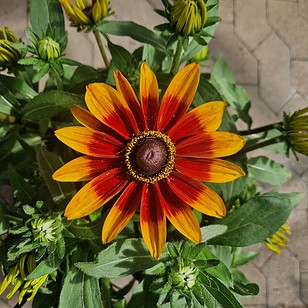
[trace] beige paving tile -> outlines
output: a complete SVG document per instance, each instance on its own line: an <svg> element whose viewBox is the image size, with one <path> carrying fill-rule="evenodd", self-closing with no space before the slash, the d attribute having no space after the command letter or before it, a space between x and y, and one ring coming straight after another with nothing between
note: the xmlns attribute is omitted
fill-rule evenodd
<svg viewBox="0 0 308 308"><path fill-rule="evenodd" d="M231 67L233 69L237 82L241 84L253 85L257 84L257 62L254 57L235 35L233 29L233 25L221 23L217 28L215 33L216 39L211 41L209 45L209 51L211 55L217 57L221 54Z"/></svg>
<svg viewBox="0 0 308 308"><path fill-rule="evenodd" d="M280 40L278 36L273 33L259 46L257 48L254 53L259 62L259 78L260 86L259 90L261 99L268 105L271 110L275 112L279 111L295 92L291 85L290 76L290 52L288 47Z"/></svg>
<svg viewBox="0 0 308 308"><path fill-rule="evenodd" d="M94 47L93 43L89 38L92 33L77 32L77 28L68 26L70 23L66 17L65 21L66 25L66 29L68 33L68 43L65 54L67 58L72 58L70 59L76 60L86 65L93 65L95 64L93 60L94 56Z"/></svg>
<svg viewBox="0 0 308 308"><path fill-rule="evenodd" d="M17 37L24 38L26 37L24 31L27 25L27 0L15 0L7 1L1 0L0 3L1 7L0 18L0 28L6 26L10 28Z"/></svg>
<svg viewBox="0 0 308 308"><path fill-rule="evenodd" d="M268 26L266 18L266 0L235 0L235 32L237 35L250 50L252 50L260 44L271 32L271 28Z"/></svg>
<svg viewBox="0 0 308 308"><path fill-rule="evenodd" d="M259 294L253 297L250 297L246 296L241 298L241 302L246 308L246 305L266 305L267 301L266 290L266 279L262 272L257 267L254 263L250 263L240 267L239 269L242 270L250 281L258 284L260 289Z"/></svg>
<svg viewBox="0 0 308 308"><path fill-rule="evenodd" d="M233 23L234 18L233 14L234 6L233 0L220 0L219 5L219 15L221 18L223 23Z"/></svg>
<svg viewBox="0 0 308 308"><path fill-rule="evenodd" d="M303 272L305 273L301 273L300 278L301 286L300 293L300 297L303 303L306 303L304 304L308 305L308 272Z"/></svg>
<svg viewBox="0 0 308 308"><path fill-rule="evenodd" d="M279 117L277 117L274 113L264 102L260 97L258 92L259 90L258 86L244 86L244 88L247 92L251 101L251 106L249 114L253 116L253 120L252 127L253 128L259 127L278 122L280 121Z"/></svg>
<svg viewBox="0 0 308 308"><path fill-rule="evenodd" d="M303 18L308 22L308 2L305 0L298 0L298 11L299 15Z"/></svg>
<svg viewBox="0 0 308 308"><path fill-rule="evenodd" d="M305 307L303 303L299 300L300 296L299 279L300 279L299 268L298 260L286 249L282 255L274 254L266 263L262 268L263 272L267 278L267 291L268 307L274 308L281 307L301 307Z"/></svg>
<svg viewBox="0 0 308 308"><path fill-rule="evenodd" d="M272 26L274 30L281 38L291 49L291 54L292 58L308 59L308 52L307 54L308 46L308 23L304 19L300 17L297 10L298 8L296 2L286 2L279 0L268 0L268 23Z"/></svg>
<svg viewBox="0 0 308 308"><path fill-rule="evenodd" d="M307 79L308 81L308 61L294 60L291 63L291 81L292 85L298 92L306 102L306 106L307 106L308 94Z"/></svg>
<svg viewBox="0 0 308 308"><path fill-rule="evenodd" d="M164 9L164 7L162 3L162 1L158 0L145 0L155 9Z"/></svg>

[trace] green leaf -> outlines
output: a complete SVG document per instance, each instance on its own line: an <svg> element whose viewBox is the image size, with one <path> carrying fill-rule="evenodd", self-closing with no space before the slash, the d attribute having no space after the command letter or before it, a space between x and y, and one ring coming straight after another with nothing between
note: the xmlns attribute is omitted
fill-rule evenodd
<svg viewBox="0 0 308 308"><path fill-rule="evenodd" d="M62 261L55 253L51 258L48 258L39 263L37 267L27 276L27 279L36 279L43 276L47 274L50 274L58 269Z"/></svg>
<svg viewBox="0 0 308 308"><path fill-rule="evenodd" d="M41 38L54 34L54 39L58 40L65 34L64 19L62 9L60 4L58 0L31 0L30 5L30 20L32 27L33 31ZM52 31L54 33L49 33Z"/></svg>
<svg viewBox="0 0 308 308"><path fill-rule="evenodd" d="M20 99L28 100L29 99L33 99L38 93L31 88L27 83L19 79L12 77L1 75L0 76L0 81L3 85L7 87L7 88L10 92L14 93L15 98Z"/></svg>
<svg viewBox="0 0 308 308"><path fill-rule="evenodd" d="M50 69L50 64L48 63L44 63L41 68L37 71L32 78L32 82L35 83L36 83L48 73ZM43 63L41 62L37 64L36 65Z"/></svg>
<svg viewBox="0 0 308 308"><path fill-rule="evenodd" d="M210 82L216 89L220 94L223 99L237 111L239 117L250 127L252 122L252 120L248 113L250 108L250 100L246 91L241 87L236 85L234 79L233 73L228 65L222 58L218 58L214 66L213 71L211 75Z"/></svg>
<svg viewBox="0 0 308 308"><path fill-rule="evenodd" d="M74 222L69 226L68 230L75 236L82 239L88 239L86 240L96 239L101 237L102 223L100 219L97 220L93 222L82 224L78 224Z"/></svg>
<svg viewBox="0 0 308 308"><path fill-rule="evenodd" d="M209 225L201 228L202 242L205 242L217 236L222 234L226 231L228 227L226 225L222 225L216 224L218 225Z"/></svg>
<svg viewBox="0 0 308 308"><path fill-rule="evenodd" d="M128 239L124 241L114 243L102 251L95 262L81 262L76 264L76 266L88 275L98 278L104 277L111 278L116 278L128 275L151 267L157 264L159 262L152 258L142 239Z"/></svg>
<svg viewBox="0 0 308 308"><path fill-rule="evenodd" d="M111 54L113 63L117 68L118 69L123 72L126 72L130 65L131 65L133 58L129 51L126 50L126 49L119 45L113 44L109 39L108 42L108 47Z"/></svg>
<svg viewBox="0 0 308 308"><path fill-rule="evenodd" d="M39 37L28 27L25 29L25 33L28 39L32 42L33 46L37 46L37 45L39 41Z"/></svg>
<svg viewBox="0 0 308 308"><path fill-rule="evenodd" d="M216 306L226 307L241 308L242 306L237 300L230 290L221 282L217 279L209 274L203 272L199 272L198 279L200 281L193 286L192 291L198 300L200 304L206 307L218 307Z"/></svg>
<svg viewBox="0 0 308 308"><path fill-rule="evenodd" d="M216 101L221 101L222 99L221 95L218 92L215 88L209 81L206 75L201 73L199 85L198 86L197 91L192 104L196 107L207 102Z"/></svg>
<svg viewBox="0 0 308 308"><path fill-rule="evenodd" d="M18 61L18 64L23 65L35 65L39 63L40 61L41 63L41 60L35 57L30 56L32 57L27 57L23 58Z"/></svg>
<svg viewBox="0 0 308 308"><path fill-rule="evenodd" d="M4 83L0 80L0 113L3 113L9 115L14 115L19 114L19 111L21 107L21 105L12 92L6 87Z"/></svg>
<svg viewBox="0 0 308 308"><path fill-rule="evenodd" d="M221 245L226 245L234 247L241 247L251 245L255 243L261 242L274 233L285 223L290 213L298 201L296 193L288 194L277 193L273 194L266 194L254 197L249 200L239 208L230 213L226 218L219 220L219 224L225 224L229 229L223 234L214 238L209 241L210 244Z"/></svg>
<svg viewBox="0 0 308 308"><path fill-rule="evenodd" d="M8 220L7 222L5 214L6 210L5 207L0 201L0 235L2 235L8 232Z"/></svg>
<svg viewBox="0 0 308 308"><path fill-rule="evenodd" d="M21 110L22 117L27 120L35 121L37 122L43 119L47 119L52 117L60 113L65 111L69 111L70 107L74 104L79 104L79 105L83 104L83 100L79 96L75 95L65 92L57 90L41 93L38 95Z"/></svg>
<svg viewBox="0 0 308 308"><path fill-rule="evenodd" d="M223 282L228 285L232 285L232 279L231 274L229 270L223 261L219 257L219 255L216 256L207 246L209 246L204 243L198 244L204 247L203 248L200 253L195 259L206 260L218 260L221 262L216 266L207 268L205 271L211 275L217 278Z"/></svg>
<svg viewBox="0 0 308 308"><path fill-rule="evenodd" d="M101 299L101 295L99 283L98 279L88 276L80 270L71 270L67 274L64 280L63 286L61 291L59 304L59 308L63 308L72 307L76 308L99 307L103 308L104 307L103 303Z"/></svg>
<svg viewBox="0 0 308 308"><path fill-rule="evenodd" d="M219 57L218 57L215 63L211 74L218 78L223 79L229 82L230 83L235 84L235 80L234 75L230 67L224 60L221 56Z"/></svg>
<svg viewBox="0 0 308 308"><path fill-rule="evenodd" d="M58 169L63 166L63 163L57 154L50 152L44 147L38 147L36 150L36 156L39 168L40 174L43 178L51 195L53 199L56 203L72 196L76 191L75 185L72 183L65 183L56 181L52 179L52 174Z"/></svg>
<svg viewBox="0 0 308 308"><path fill-rule="evenodd" d="M142 26L130 21L109 21L98 26L97 29L103 33L103 34L107 34L121 36L128 36L135 40L136 40L142 43L146 43L151 45L158 49L167 53L165 46L165 42L159 35L152 31Z"/></svg>
<svg viewBox="0 0 308 308"><path fill-rule="evenodd" d="M264 156L257 157L253 157L248 159L248 165L247 163L249 173L257 179L257 180L274 185L280 185L282 184L291 178L292 174L288 169L282 165Z"/></svg>
<svg viewBox="0 0 308 308"><path fill-rule="evenodd" d="M257 284L253 283L249 283L245 284L239 281L234 281L234 285L232 289L234 292L243 296L254 296L258 294L259 292L259 287Z"/></svg>
<svg viewBox="0 0 308 308"><path fill-rule="evenodd" d="M76 69L72 77L69 82L69 87L70 85L69 91L75 93L84 93L86 88L86 85L90 83L97 82L104 82L106 77L104 74L106 74L106 73L95 69L89 66L83 65Z"/></svg>
<svg viewBox="0 0 308 308"><path fill-rule="evenodd" d="M259 253L258 252L250 251L241 251L241 248L237 248L235 254L235 256L234 260L233 265L237 267L245 264L251 261L259 255Z"/></svg>
<svg viewBox="0 0 308 308"><path fill-rule="evenodd" d="M153 279L144 279L137 287L132 296L126 307L127 308L135 308L156 307L156 304L158 299L158 295L153 293L149 291L150 287L150 285Z"/></svg>
<svg viewBox="0 0 308 308"><path fill-rule="evenodd" d="M204 47L204 46L199 45L195 40L191 40L191 41L187 47L187 50L186 48L185 52L181 58L181 61L182 63L190 60L200 52Z"/></svg>
<svg viewBox="0 0 308 308"><path fill-rule="evenodd" d="M14 167L11 165L9 165L8 172L9 181L18 200L23 203L28 203L31 201L35 194L35 190L34 189L28 181L26 181L24 177L15 171Z"/></svg>

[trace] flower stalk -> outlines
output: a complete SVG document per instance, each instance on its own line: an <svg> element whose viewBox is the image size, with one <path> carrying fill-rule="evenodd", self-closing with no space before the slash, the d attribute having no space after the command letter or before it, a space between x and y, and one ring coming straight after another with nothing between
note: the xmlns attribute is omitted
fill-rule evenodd
<svg viewBox="0 0 308 308"><path fill-rule="evenodd" d="M279 135L281 136L274 137L259 143L254 144L245 146L242 151L246 153L247 153L254 150L278 143L284 142L284 137L283 135Z"/></svg>
<svg viewBox="0 0 308 308"><path fill-rule="evenodd" d="M274 129L278 129L282 127L283 123L284 122L277 122L279 123L275 123L260 127L254 129L250 129L245 131L239 131L239 134L243 136L251 135L260 133L269 131Z"/></svg>
<svg viewBox="0 0 308 308"><path fill-rule="evenodd" d="M180 63L182 52L182 43L181 39L178 39L177 45L175 53L172 64L171 71L171 72L175 74L178 71Z"/></svg>
<svg viewBox="0 0 308 308"><path fill-rule="evenodd" d="M110 64L105 51L101 38L100 33L98 30L94 30L93 32L99 48L101 54L104 62L107 69L109 68Z"/></svg>

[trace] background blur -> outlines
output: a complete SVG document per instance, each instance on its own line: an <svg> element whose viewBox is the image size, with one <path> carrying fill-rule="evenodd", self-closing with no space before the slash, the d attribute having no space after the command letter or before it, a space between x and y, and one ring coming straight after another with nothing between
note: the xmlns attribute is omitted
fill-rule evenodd
<svg viewBox="0 0 308 308"><path fill-rule="evenodd" d="M280 121L283 112L292 112L308 106L308 0L220 0L220 14L222 21L216 30L216 38L211 41L209 49L212 59L205 69L210 69L216 57L222 55L234 71L237 82L245 88L250 96L252 105L251 112L254 127L260 126ZM291 308L308 307L308 242L307 197L291 215L288 221L292 231L288 248L284 249L282 255L277 255L263 246L254 246L249 249L261 252L253 263L241 268L249 278L260 285L260 294L254 298L246 298L241 301L246 308L278 307ZM155 25L165 22L163 18L153 12L153 8L162 8L161 0L110 0L111 6L116 12L114 18L124 20L132 20L152 29ZM104 65L92 34L77 33L75 28L67 27L69 43L65 56L96 67ZM18 37L25 39L24 30L28 23L28 0L0 0L0 27L8 26ZM293 177L280 188L282 192L307 192L308 178L308 158L301 156L298 163L293 157L289 159L263 151L257 152L272 157L292 171ZM114 37L112 41L123 46L131 51L140 45L136 42L124 38ZM7 302L3 295L0 304L1 308L13 307L17 299ZM262 185L265 192L273 187ZM23 307L32 307L29 303Z"/></svg>

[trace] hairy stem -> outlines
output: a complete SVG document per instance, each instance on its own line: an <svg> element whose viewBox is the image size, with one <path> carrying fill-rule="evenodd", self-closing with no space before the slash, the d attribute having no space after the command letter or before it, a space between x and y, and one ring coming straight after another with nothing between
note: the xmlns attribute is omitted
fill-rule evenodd
<svg viewBox="0 0 308 308"><path fill-rule="evenodd" d="M93 32L95 37L101 54L106 67L107 68L108 68L110 64L107 57L103 44L101 39L100 32L98 30L94 30Z"/></svg>
<svg viewBox="0 0 308 308"><path fill-rule="evenodd" d="M111 308L110 290L110 282L108 278L103 278L101 281L101 289L103 304L104 304L103 307L106 308Z"/></svg>
<svg viewBox="0 0 308 308"><path fill-rule="evenodd" d="M51 70L56 81L58 91L59 90L63 90L63 83L61 77L58 73L51 64L50 68L51 66Z"/></svg>
<svg viewBox="0 0 308 308"><path fill-rule="evenodd" d="M274 144L283 142L284 141L284 137L285 136L281 135L280 136L269 139L262 142L250 145L244 147L242 151L247 153L248 152L261 148Z"/></svg>
<svg viewBox="0 0 308 308"><path fill-rule="evenodd" d="M239 134L242 135L242 136L255 134L268 131L274 129L278 128L278 127L283 125L283 122L279 122L277 123L276 123L260 127L253 129L252 129L245 131L239 131Z"/></svg>
<svg viewBox="0 0 308 308"><path fill-rule="evenodd" d="M180 63L181 56L182 52L182 43L181 39L178 39L176 50L173 60L171 70L171 72L175 74L178 70Z"/></svg>

